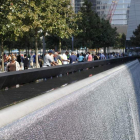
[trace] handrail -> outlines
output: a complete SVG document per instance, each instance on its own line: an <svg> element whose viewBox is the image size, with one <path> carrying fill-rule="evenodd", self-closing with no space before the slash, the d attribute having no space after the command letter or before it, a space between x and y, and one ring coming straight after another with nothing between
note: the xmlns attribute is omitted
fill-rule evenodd
<svg viewBox="0 0 140 140"><path fill-rule="evenodd" d="M69 65L64 65L52 67L41 68L37 69L32 69L21 71L11 72L1 73L0 76L0 89L5 88L3 87L8 87L15 86L17 84L23 84L32 82L39 79L46 78L54 77L61 74L64 74L76 71L82 70L88 68L98 67L99 66L110 65L114 64L114 67L116 64L116 66L136 59L139 57L122 57L124 58L111 59L105 60L101 60L89 62L77 63Z"/></svg>

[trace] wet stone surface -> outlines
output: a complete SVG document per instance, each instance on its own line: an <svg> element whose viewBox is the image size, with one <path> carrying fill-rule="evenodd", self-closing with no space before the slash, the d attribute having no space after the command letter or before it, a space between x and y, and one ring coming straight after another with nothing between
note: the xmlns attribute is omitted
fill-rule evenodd
<svg viewBox="0 0 140 140"><path fill-rule="evenodd" d="M21 84L19 88L14 87L7 90L1 90L0 93L0 109L2 109L4 108L18 103L32 98L38 96L47 92L48 90L48 92L52 90L57 90L55 89L60 88L67 85L86 78L89 77L94 76L94 75L109 69L113 67L107 66L102 69L98 67L90 69L88 69L81 71L75 72L67 75L67 74L62 76L62 75L57 76L59 77L52 77L48 79L43 79L36 81L36 82L23 85L22 86Z"/></svg>

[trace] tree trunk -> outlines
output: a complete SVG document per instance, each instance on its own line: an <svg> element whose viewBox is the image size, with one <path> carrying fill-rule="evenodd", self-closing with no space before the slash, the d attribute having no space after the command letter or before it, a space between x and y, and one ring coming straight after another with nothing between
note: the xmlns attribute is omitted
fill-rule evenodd
<svg viewBox="0 0 140 140"><path fill-rule="evenodd" d="M61 38L59 38L59 50L61 53L61 44L62 46L61 42Z"/></svg>
<svg viewBox="0 0 140 140"><path fill-rule="evenodd" d="M20 49L18 49L19 51L19 55L20 53Z"/></svg>
<svg viewBox="0 0 140 140"><path fill-rule="evenodd" d="M28 54L27 54L29 57L29 45L28 48Z"/></svg>
<svg viewBox="0 0 140 140"><path fill-rule="evenodd" d="M26 49L26 56L27 54L28 52L26 47Z"/></svg>
<svg viewBox="0 0 140 140"><path fill-rule="evenodd" d="M109 53L109 47L107 47L107 53Z"/></svg>
<svg viewBox="0 0 140 140"><path fill-rule="evenodd" d="M72 35L72 51L74 51L74 37Z"/></svg>
<svg viewBox="0 0 140 140"><path fill-rule="evenodd" d="M123 55L124 53L124 47L123 49Z"/></svg>
<svg viewBox="0 0 140 140"><path fill-rule="evenodd" d="M4 48L3 44L4 42L2 38L1 50L2 52L2 72L4 72Z"/></svg>
<svg viewBox="0 0 140 140"><path fill-rule="evenodd" d="M104 53L106 56L106 47L104 47Z"/></svg>
<svg viewBox="0 0 140 140"><path fill-rule="evenodd" d="M43 38L43 58L45 56L46 52L46 48L45 37L46 33L44 33Z"/></svg>
<svg viewBox="0 0 140 140"><path fill-rule="evenodd" d="M38 45L37 38L37 34L36 32L35 41L35 46L36 58L36 68L38 68Z"/></svg>
<svg viewBox="0 0 140 140"><path fill-rule="evenodd" d="M58 50L56 45L55 48L56 53Z"/></svg>
<svg viewBox="0 0 140 140"><path fill-rule="evenodd" d="M11 46L9 46L9 53L10 55L10 50Z"/></svg>

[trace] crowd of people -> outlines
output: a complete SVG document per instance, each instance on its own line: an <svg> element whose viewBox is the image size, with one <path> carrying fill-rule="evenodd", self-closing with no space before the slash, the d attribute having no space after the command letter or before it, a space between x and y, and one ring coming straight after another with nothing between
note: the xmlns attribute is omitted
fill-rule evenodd
<svg viewBox="0 0 140 140"><path fill-rule="evenodd" d="M49 50L44 56L39 54L38 57L38 62L39 62L37 67L47 67L61 65L72 64L76 63L87 62L99 60L109 59L123 57L123 54L117 53L113 53L107 54L105 55L104 53L94 54L89 53L91 52L83 53L77 53L77 54L73 52L70 53L67 51L63 53L59 52L56 52L52 50ZM25 70L29 68L36 68L36 55L32 53L28 57L25 53L24 55L18 54L20 55L14 54L10 54L8 55L4 54L4 65L5 71L9 72L14 71Z"/></svg>

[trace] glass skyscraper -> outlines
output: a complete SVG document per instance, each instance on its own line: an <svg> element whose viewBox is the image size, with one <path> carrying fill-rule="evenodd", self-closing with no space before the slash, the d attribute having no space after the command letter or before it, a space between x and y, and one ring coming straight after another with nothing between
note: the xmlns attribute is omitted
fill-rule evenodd
<svg viewBox="0 0 140 140"><path fill-rule="evenodd" d="M96 11L101 18L103 18L107 19L109 12L109 10L111 6L113 1L118 1L118 3L117 3L115 11L112 17L111 23L112 25L112 27L117 27L118 32L121 33L125 33L126 35L127 31L127 28L129 16L129 13L131 0L89 0L92 4L92 9ZM77 13L80 9L80 8L84 2L84 0L75 0L75 12Z"/></svg>
<svg viewBox="0 0 140 140"><path fill-rule="evenodd" d="M85 0L75 0L75 12L77 13L79 11L81 6L83 5L84 1ZM92 9L95 10L96 10L96 0L89 0L92 4Z"/></svg>
<svg viewBox="0 0 140 140"><path fill-rule="evenodd" d="M78 11L79 11L81 6L83 5L84 1L82 0L75 0L75 12L78 13Z"/></svg>
<svg viewBox="0 0 140 140"><path fill-rule="evenodd" d="M112 17L112 19L111 24L114 25L127 25L129 12L130 4L131 0L119 0L118 2L116 1L117 2L115 11ZM106 18L109 13L109 8L110 10L111 5L114 0L97 0L96 3L97 3L96 8L96 10L99 15L100 16Z"/></svg>
<svg viewBox="0 0 140 140"><path fill-rule="evenodd" d="M140 52L140 46L132 47L132 45L130 43L130 38L132 37L133 33L133 32L137 27L140 23L140 0L90 0L88 1L92 2L93 10L95 10L101 18L103 18L107 19L108 13L109 15L109 10L113 1L118 1L115 11L112 17L111 23L113 27L117 27L119 33L123 33L127 34L126 49L127 52L131 51L136 52ZM75 12L77 13L84 2L84 0L75 0Z"/></svg>
<svg viewBox="0 0 140 140"><path fill-rule="evenodd" d="M113 16L112 15L112 19L111 24L114 25L126 25L128 24L129 12L130 4L131 0L118 0L117 6ZM101 18L106 18L109 13L109 8L110 10L111 5L114 0L89 0L92 4L92 9L96 11ZM84 0L75 0L75 12L77 13L80 9L80 8L84 2Z"/></svg>
<svg viewBox="0 0 140 140"><path fill-rule="evenodd" d="M140 46L132 46L131 42L130 44L130 39L133 35L133 32L137 27L140 23L140 0L131 0L130 10L129 15L128 25L127 36L126 41L127 39L126 44L126 51L129 52L129 51L132 52L140 52Z"/></svg>

